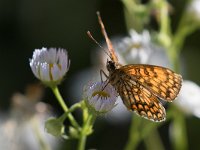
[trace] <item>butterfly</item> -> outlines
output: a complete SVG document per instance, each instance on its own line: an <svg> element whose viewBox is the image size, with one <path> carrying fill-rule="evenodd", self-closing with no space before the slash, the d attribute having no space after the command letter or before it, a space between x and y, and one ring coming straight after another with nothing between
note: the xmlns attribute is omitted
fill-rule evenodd
<svg viewBox="0 0 200 150"><path fill-rule="evenodd" d="M118 59L111 41L108 36L103 23L99 12L97 12L98 20L101 27L101 30L106 42L108 49L108 54L111 59L107 61L106 65L109 75L107 75L104 73L107 78L108 82L115 88L122 100L127 109L133 111L140 116L152 121L158 122L166 120L166 113L165 109L162 104L159 100L161 99L165 101L170 102L174 100L177 96L181 88L182 82L182 76L178 74L167 68L159 66L144 64L133 64L123 65L119 63ZM99 45L92 36L88 33L91 38Z"/></svg>

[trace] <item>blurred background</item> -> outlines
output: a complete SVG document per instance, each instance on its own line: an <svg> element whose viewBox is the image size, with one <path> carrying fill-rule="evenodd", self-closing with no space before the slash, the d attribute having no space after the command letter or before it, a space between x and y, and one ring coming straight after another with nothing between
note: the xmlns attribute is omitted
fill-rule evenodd
<svg viewBox="0 0 200 150"><path fill-rule="evenodd" d="M63 96L69 106L80 100L80 95L74 97L71 91L75 77L92 66L92 55L96 45L88 37L86 33L88 29L93 33L94 37L99 41L103 40L97 20L96 11L100 11L108 33L110 37L115 36L122 36L127 34L122 3L118 0L86 0L82 1L66 0L59 0L55 1L51 0L0 0L0 62L1 66L0 87L0 107L2 114L2 120L0 117L0 122L6 120L6 115L10 112L12 107L11 100L14 93L18 92L23 93L29 84L39 82L32 73L29 65L29 61L35 48L50 47L64 48L67 49L71 63L70 69L64 82L59 87ZM107 150L113 149L118 150L122 149L128 139L128 135L130 122L130 118L123 122L120 121L113 123L106 121L102 117L97 120L94 126L95 132L88 138L87 149L98 148L96 149ZM188 79L200 84L200 71L198 66L200 63L199 55L200 57L200 31L196 31L186 39L181 55L181 60L185 68L184 79ZM190 149L196 149L200 146L199 142L200 128L200 119L191 116L186 118L187 126L187 131ZM172 29L175 29L181 14L185 6L185 1L175 0L171 1L173 11L171 15L172 21ZM62 111L54 98L54 96L48 88L45 88L45 92L41 100L46 103L53 106L53 112L61 115ZM171 150L170 140L168 134L169 123L167 123L159 128L164 146ZM60 139L58 141L62 143L61 149L72 149L76 145L76 141L67 141ZM142 142L137 149L145 149ZM156 30L156 24L152 21L152 25ZM144 3L149 2L144 0ZM87 82L80 84L86 84ZM77 117L79 117L77 112Z"/></svg>

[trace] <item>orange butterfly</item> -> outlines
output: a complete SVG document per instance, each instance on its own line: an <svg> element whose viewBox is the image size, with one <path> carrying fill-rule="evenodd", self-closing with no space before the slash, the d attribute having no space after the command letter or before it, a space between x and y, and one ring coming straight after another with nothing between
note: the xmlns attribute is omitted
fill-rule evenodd
<svg viewBox="0 0 200 150"><path fill-rule="evenodd" d="M135 64L121 65L118 61L118 59L112 44L110 40L107 35L106 31L99 12L97 12L98 20L101 27L102 33L106 41L108 48L109 52L109 56L111 60L107 61L106 67L109 72L109 75L105 77L107 77L108 81L116 90L119 94L125 105L128 109L133 111L140 116L141 116L152 121L164 121L166 117L166 113L164 108L159 100L160 99L170 102L174 100L177 96L180 90L182 82L182 78L181 75L175 73L170 69L159 66L150 65L144 64ZM88 33L90 37L94 40L90 33Z"/></svg>

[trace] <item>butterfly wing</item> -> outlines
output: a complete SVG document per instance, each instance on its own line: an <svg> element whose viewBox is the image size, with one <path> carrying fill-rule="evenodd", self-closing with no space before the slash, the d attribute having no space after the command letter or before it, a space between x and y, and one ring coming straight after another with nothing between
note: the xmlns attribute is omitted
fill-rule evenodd
<svg viewBox="0 0 200 150"><path fill-rule="evenodd" d="M123 101L123 102L128 109L133 111L140 116L153 121L164 121L166 116L165 110L161 103L159 102L158 98L142 85L138 82L133 80L129 80L128 78L124 78L116 85L117 89L117 90Z"/></svg>
<svg viewBox="0 0 200 150"><path fill-rule="evenodd" d="M142 85L149 91L151 92L156 96L162 99L167 101L171 101L175 99L177 96L179 92L181 87L182 79L181 75L175 73L171 70L170 69L158 66L149 65L145 65L141 64L143 65L126 65L121 67L120 70L124 72L123 73L129 76L131 81L132 80L137 81Z"/></svg>

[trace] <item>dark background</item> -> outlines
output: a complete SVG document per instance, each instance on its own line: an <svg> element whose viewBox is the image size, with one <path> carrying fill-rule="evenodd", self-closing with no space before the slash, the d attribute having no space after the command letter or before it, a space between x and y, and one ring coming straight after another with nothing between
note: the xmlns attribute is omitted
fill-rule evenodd
<svg viewBox="0 0 200 150"><path fill-rule="evenodd" d="M27 84L33 83L38 80L33 75L29 66L29 61L35 48L50 47L59 47L67 49L71 61L71 65L66 80L91 65L91 52L95 46L93 42L87 37L86 32L88 30L92 31L98 41L101 41L103 38L101 34L96 15L96 11L99 10L106 26L108 32L110 36L125 34L127 33L125 25L122 3L118 0L86 0L82 1L70 0L6 0L0 0L0 62L1 66L0 77L0 108L2 111L9 110L10 106L10 99L13 93L17 91L23 91ZM124 124L116 125L112 125L98 120L95 125L95 132L88 140L88 148L108 149L122 149L127 139L129 126L129 122ZM198 65L200 64L200 53L199 49L200 45L200 34L199 30L187 38L181 55L181 60L184 65L186 70L184 76L185 79L189 79L199 84L200 84L200 73ZM187 120L187 129L190 149L194 149L198 147L198 138L200 131L200 121L194 117L189 117ZM184 1L176 0L171 2L174 9L172 16L172 28L176 29L177 23L184 8ZM165 137L162 138L166 147L170 147L168 135L168 122L165 126L158 129ZM60 88L64 97L67 97L71 93L68 92L67 80L60 87ZM45 100L52 96L51 92L47 88ZM56 102L48 101L47 102L53 105L60 111ZM141 144L140 146L141 150L143 147Z"/></svg>

